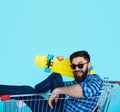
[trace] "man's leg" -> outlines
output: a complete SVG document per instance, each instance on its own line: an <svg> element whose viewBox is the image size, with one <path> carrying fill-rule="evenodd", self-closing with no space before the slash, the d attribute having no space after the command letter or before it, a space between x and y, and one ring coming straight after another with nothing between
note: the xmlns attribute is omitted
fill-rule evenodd
<svg viewBox="0 0 120 112"><path fill-rule="evenodd" d="M44 93L50 90L52 91L54 89L58 87L60 87L64 86L63 80L61 75L57 73L52 73L51 75L46 78L46 79L35 86L35 90L36 89L38 93Z"/></svg>
<svg viewBox="0 0 120 112"><path fill-rule="evenodd" d="M35 88L35 89L29 86L20 86L6 85L0 85L0 96L3 95L7 94L11 95L22 94L30 94L38 92L39 93L44 93L50 90L52 91L54 88L64 86L63 81L61 75L56 73L52 73L50 76L43 81L36 85Z"/></svg>
<svg viewBox="0 0 120 112"><path fill-rule="evenodd" d="M33 88L29 86L19 86L5 85L0 85L0 96L3 95L9 94L10 95L24 94L29 94L36 93L36 90Z"/></svg>

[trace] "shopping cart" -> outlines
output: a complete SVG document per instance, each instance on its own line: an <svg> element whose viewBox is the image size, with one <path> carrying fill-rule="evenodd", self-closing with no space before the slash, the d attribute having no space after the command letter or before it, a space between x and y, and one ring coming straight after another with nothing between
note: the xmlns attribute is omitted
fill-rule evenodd
<svg viewBox="0 0 120 112"><path fill-rule="evenodd" d="M28 94L12 95L3 95L1 98L1 99L3 102L3 112L31 112L47 112L47 109L49 109L49 106L45 107L44 103L48 100L49 96L52 93L41 93L39 94ZM96 107L93 112L108 112L109 107L111 103L115 101L120 90L120 82L118 81L116 81L104 80L103 87L101 91L100 90L101 94L100 96L92 96L98 98L99 98L98 103ZM57 108L57 103L55 103L54 108L56 108L57 110L57 112L63 112L59 109L61 108ZM65 99L61 98L59 100L59 105L61 105L63 100ZM39 110L39 106L42 110L42 111ZM32 111L31 111L31 107L32 109L34 111ZM65 98L66 100L68 99L66 98ZM44 100L43 98L44 96Z"/></svg>
<svg viewBox="0 0 120 112"><path fill-rule="evenodd" d="M110 104L111 104L117 100L117 97L120 92L120 81L112 81L108 79L110 78L104 78L106 79L102 81L104 81L102 90L101 91L101 95L99 96L98 105L96 108L95 112L108 112L109 110Z"/></svg>

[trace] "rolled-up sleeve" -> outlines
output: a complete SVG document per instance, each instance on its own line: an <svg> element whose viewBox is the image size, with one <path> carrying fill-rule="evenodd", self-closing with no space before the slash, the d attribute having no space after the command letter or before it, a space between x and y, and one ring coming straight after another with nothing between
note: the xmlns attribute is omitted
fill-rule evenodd
<svg viewBox="0 0 120 112"><path fill-rule="evenodd" d="M81 83L80 84L81 88L82 86L83 93L84 98L85 97L89 97L98 95L100 90L101 90L103 81L102 80L98 75L89 75L89 76L86 80Z"/></svg>

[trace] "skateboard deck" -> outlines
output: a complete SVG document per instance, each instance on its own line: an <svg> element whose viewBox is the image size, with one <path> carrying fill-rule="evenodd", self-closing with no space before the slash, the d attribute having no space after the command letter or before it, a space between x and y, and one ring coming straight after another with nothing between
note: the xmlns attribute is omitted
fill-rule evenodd
<svg viewBox="0 0 120 112"><path fill-rule="evenodd" d="M41 68L45 69L45 71L49 72L53 72L60 73L62 75L67 76L73 78L73 71L70 66L71 65L70 60L66 59L61 60L61 61L57 59L57 58L53 56L53 58L50 58L50 56L37 55L35 58L34 63L35 65ZM94 74L95 73L92 69L90 72L92 72L89 74ZM48 70L46 69L50 69L50 71Z"/></svg>

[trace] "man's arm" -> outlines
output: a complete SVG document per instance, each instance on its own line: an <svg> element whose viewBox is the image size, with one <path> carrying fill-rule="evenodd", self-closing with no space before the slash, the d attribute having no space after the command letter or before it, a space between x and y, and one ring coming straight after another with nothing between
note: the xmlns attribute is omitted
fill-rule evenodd
<svg viewBox="0 0 120 112"><path fill-rule="evenodd" d="M53 99L54 100L56 101L56 98L60 97L59 96L59 94L64 94L67 95L72 96L78 98L84 97L83 96L83 94L82 87L78 84L75 85L63 87L61 87L54 89L49 99L48 103L51 108L53 108L52 103ZM58 94L54 94L54 93L58 93Z"/></svg>
<svg viewBox="0 0 120 112"><path fill-rule="evenodd" d="M84 97L83 96L82 88L79 84L75 84L75 85L63 87L60 87L53 90L53 93L58 93L67 95L72 96L78 98Z"/></svg>

